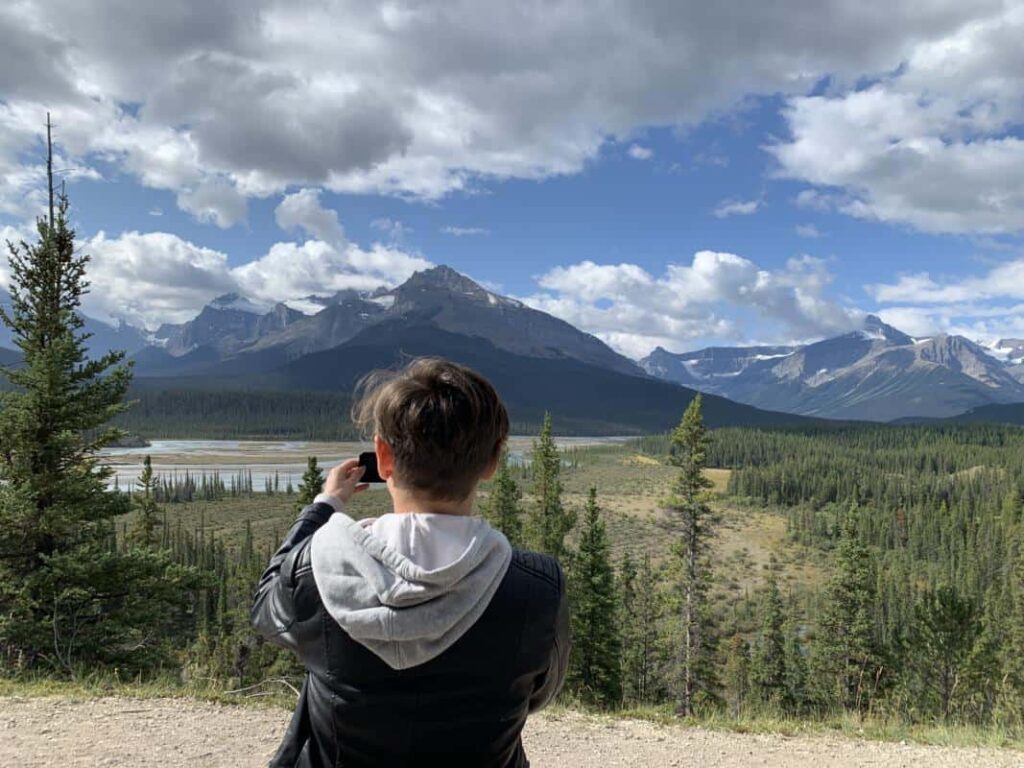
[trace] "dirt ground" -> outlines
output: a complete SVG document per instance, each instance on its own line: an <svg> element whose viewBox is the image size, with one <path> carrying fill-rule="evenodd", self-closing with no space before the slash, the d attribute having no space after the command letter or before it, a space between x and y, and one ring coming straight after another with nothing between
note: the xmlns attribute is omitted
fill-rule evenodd
<svg viewBox="0 0 1024 768"><path fill-rule="evenodd" d="M265 765L286 725L288 713L280 709L232 707L186 700L113 698L78 701L54 697L40 698L0 697L0 766L19 768L59 765L68 768L91 766L130 766L254 768ZM531 718L524 739L533 768L712 766L720 768L762 767L813 768L868 766L875 768L947 767L996 768L1024 765L1024 752L936 747L866 742L839 738L741 735L633 721L598 718L577 714L552 714Z"/></svg>

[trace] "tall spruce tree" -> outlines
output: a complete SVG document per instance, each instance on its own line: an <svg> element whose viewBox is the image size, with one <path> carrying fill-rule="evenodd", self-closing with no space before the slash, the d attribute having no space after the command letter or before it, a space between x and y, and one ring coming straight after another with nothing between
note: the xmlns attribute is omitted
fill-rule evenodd
<svg viewBox="0 0 1024 768"><path fill-rule="evenodd" d="M622 648L621 659L623 699L626 704L647 704L659 700L663 688L660 671L661 641L661 623L663 615L661 586L658 574L653 569L649 553L645 552L638 567L627 552L620 567L619 586L620 605L619 620Z"/></svg>
<svg viewBox="0 0 1024 768"><path fill-rule="evenodd" d="M541 434L533 446L531 466L533 480L532 491L533 498L528 510L524 528L524 537L527 548L550 555L564 562L569 558L564 539L576 524L576 515L574 511L565 507L562 501L561 469L562 461L561 453L554 441L550 414L545 413Z"/></svg>
<svg viewBox="0 0 1024 768"><path fill-rule="evenodd" d="M129 667L142 666L164 656L167 621L182 610L195 572L173 565L167 553L139 547L117 548L114 517L128 511L127 496L107 489L111 470L99 462L98 451L120 434L107 423L125 408L124 398L132 375L121 351L90 358L79 307L88 286L85 276L88 257L75 251L75 233L68 220L69 202L65 193L55 196L52 180L52 144L47 159L50 200L48 215L37 222L37 243L9 244L11 306L0 314L22 356L19 365L1 370L12 389L3 393L0 411L0 657L23 668L40 667L72 672L84 664L111 663Z"/></svg>
<svg viewBox="0 0 1024 768"><path fill-rule="evenodd" d="M718 684L715 673L714 657L716 640L714 619L708 599L711 576L709 553L713 530L708 490L714 485L704 474L710 437L703 423L702 398L699 394L694 397L671 436L670 463L680 469L666 504L666 511L678 530L678 537L672 548L676 593L676 615L679 633L675 652L677 712L682 716L691 716L701 701L716 701Z"/></svg>
<svg viewBox="0 0 1024 768"><path fill-rule="evenodd" d="M833 571L827 586L812 657L812 671L821 703L859 712L866 710L883 669L880 649L876 641L873 618L876 595L876 577L872 553L858 539L857 521L858 509L852 508L848 513L840 541L833 558Z"/></svg>
<svg viewBox="0 0 1024 768"><path fill-rule="evenodd" d="M143 468L137 481L137 487L133 495L134 517L129 535L130 542L146 548L151 548L156 546L159 540L157 532L162 523L162 513L156 499L156 479L154 475L150 456L146 455L144 459Z"/></svg>
<svg viewBox="0 0 1024 768"><path fill-rule="evenodd" d="M751 656L749 643L737 632L730 639L727 650L727 655L723 669L723 680L726 702L733 717L738 718L741 714L750 692Z"/></svg>
<svg viewBox="0 0 1024 768"><path fill-rule="evenodd" d="M784 647L785 655L785 696L784 705L787 711L795 713L800 713L804 711L808 702L807 688L808 676L808 666L801 640L799 626L796 620L791 606L784 628L785 643Z"/></svg>
<svg viewBox="0 0 1024 768"><path fill-rule="evenodd" d="M760 612L760 629L751 654L750 673L751 685L761 702L781 705L786 697L786 640L784 632L785 610L774 572L776 565L773 561L767 580L766 587L761 597Z"/></svg>
<svg viewBox="0 0 1024 768"><path fill-rule="evenodd" d="M579 544L569 572L569 582L572 610L572 632L573 640L567 684L586 702L604 707L618 706L622 700L621 671L621 641L617 619L617 595L606 530L597 501L596 490L591 487L585 509Z"/></svg>
<svg viewBox="0 0 1024 768"><path fill-rule="evenodd" d="M317 458L314 455L307 458L307 468L303 474L298 489L298 504L300 508L304 507L312 503L316 495L321 492L325 479L323 471L319 466Z"/></svg>
<svg viewBox="0 0 1024 768"><path fill-rule="evenodd" d="M998 710L1001 719L1020 728L1024 728L1024 524L1019 529L1017 549L1010 574L1004 587L1006 623L1005 632L999 653L1003 681Z"/></svg>
<svg viewBox="0 0 1024 768"><path fill-rule="evenodd" d="M981 632L981 624L976 607L970 600L963 598L952 586L944 585L936 589L926 591L916 606L905 659L915 706L929 714L937 714L948 722L952 715L956 694L963 694L972 652Z"/></svg>
<svg viewBox="0 0 1024 768"><path fill-rule="evenodd" d="M511 474L506 453L502 455L501 461L491 486L490 493L483 506L483 515L495 528L503 533L513 547L521 547L523 543L523 527L521 501L522 495L517 483Z"/></svg>

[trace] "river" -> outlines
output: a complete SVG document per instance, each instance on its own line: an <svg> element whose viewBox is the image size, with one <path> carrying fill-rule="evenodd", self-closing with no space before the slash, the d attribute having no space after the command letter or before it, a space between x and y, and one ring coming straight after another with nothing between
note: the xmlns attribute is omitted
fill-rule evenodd
<svg viewBox="0 0 1024 768"><path fill-rule="evenodd" d="M297 487L309 456L316 456L320 465L326 469L347 458L358 456L360 452L373 449L369 443L254 440L250 441L228 440L153 440L148 447L107 448L103 452L104 461L115 471L110 482L123 489L130 488L140 473L145 455L150 455L154 471L160 477L211 474L217 473L226 484L241 473L251 475L254 491L264 491L268 478L272 483L276 478L282 491L289 481ZM562 448L591 446L624 442L629 437L558 437L555 442ZM512 436L509 441L509 455L512 462L525 462L534 438L530 436Z"/></svg>

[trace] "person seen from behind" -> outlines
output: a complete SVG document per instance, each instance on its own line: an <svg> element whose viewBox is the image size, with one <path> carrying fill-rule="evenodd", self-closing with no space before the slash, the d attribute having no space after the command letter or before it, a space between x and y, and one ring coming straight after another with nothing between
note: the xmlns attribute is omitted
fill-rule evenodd
<svg viewBox="0 0 1024 768"><path fill-rule="evenodd" d="M357 460L344 461L330 471L321 493L300 514L260 580L251 613L253 626L265 639L296 652L307 670L295 712L271 766L472 766L482 768L523 768L529 765L520 738L527 716L549 704L563 684L568 660L568 611L563 573L555 558L511 548L506 538L473 512L478 484L495 474L509 431L508 413L489 381L468 368L439 359L417 359L398 371L374 374L363 382L353 414L355 422L373 433L380 475L385 480L391 508L378 516L356 521L345 513L351 497L367 489Z"/></svg>

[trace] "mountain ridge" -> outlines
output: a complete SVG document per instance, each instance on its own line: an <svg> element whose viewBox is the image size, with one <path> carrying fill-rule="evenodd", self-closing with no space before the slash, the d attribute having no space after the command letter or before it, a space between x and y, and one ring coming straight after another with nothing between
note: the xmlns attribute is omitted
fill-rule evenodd
<svg viewBox="0 0 1024 768"><path fill-rule="evenodd" d="M803 345L771 347L719 347L674 354L659 347L640 362L649 374L762 408L825 418L882 421L903 419L950 417L984 405L1024 401L1024 386L1012 366L992 356L983 346L962 336L942 334L916 339L870 314L858 330Z"/></svg>

